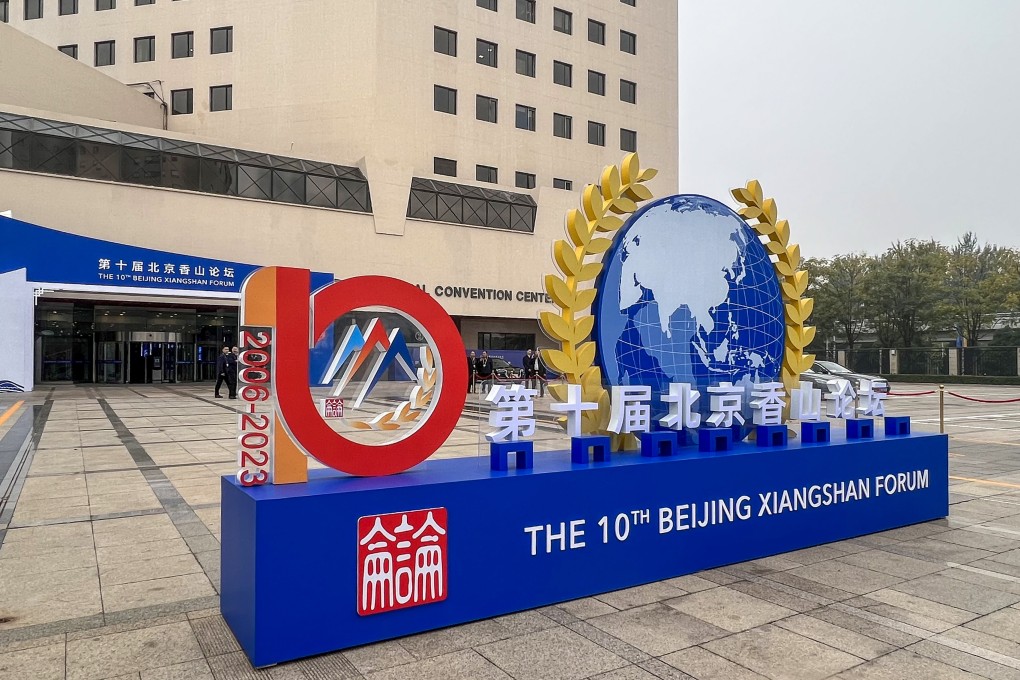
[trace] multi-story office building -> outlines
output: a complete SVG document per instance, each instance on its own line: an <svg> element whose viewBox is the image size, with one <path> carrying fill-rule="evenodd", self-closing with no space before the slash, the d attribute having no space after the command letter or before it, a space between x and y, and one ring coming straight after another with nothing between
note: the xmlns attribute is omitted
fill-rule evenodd
<svg viewBox="0 0 1020 680"><path fill-rule="evenodd" d="M0 86L0 208L27 222L105 241L226 261L299 266L341 277L370 273L395 276L416 283L438 298L459 323L466 346L499 349L543 343L535 318L548 305L540 291L550 264L550 242L561 235L563 215L600 170L634 149L661 174L649 185L657 196L677 189L677 9L674 3L639 0L385 0L337 3L333 0L218 0L0 0L0 54L8 76ZM204 373L198 353L228 338L237 293L201 297L171 288L140 292L91 283L70 302L66 291L49 281L36 307L73 320L123 311L140 320L114 339L76 337L73 322L58 333L34 337L35 379L133 380L130 370L100 371L101 353L138 354L129 333L163 327L150 321L164 309L187 309L191 325L173 337L185 357L175 379L200 379ZM203 330L203 316L224 316L224 331ZM98 344L124 342L120 350Z"/></svg>

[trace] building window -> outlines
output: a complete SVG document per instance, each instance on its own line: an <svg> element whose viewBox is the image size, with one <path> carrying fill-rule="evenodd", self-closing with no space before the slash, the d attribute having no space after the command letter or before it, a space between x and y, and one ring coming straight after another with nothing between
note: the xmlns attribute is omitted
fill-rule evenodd
<svg viewBox="0 0 1020 680"><path fill-rule="evenodd" d="M98 11L111 10L116 8L116 0L96 0L96 10Z"/></svg>
<svg viewBox="0 0 1020 680"><path fill-rule="evenodd" d="M171 91L171 107L173 115L183 115L193 113L193 89L189 89L175 90Z"/></svg>
<svg viewBox="0 0 1020 680"><path fill-rule="evenodd" d="M516 7L516 15L517 19L531 23L536 23L536 0L517 0Z"/></svg>
<svg viewBox="0 0 1020 680"><path fill-rule="evenodd" d="M155 4L155 0L135 0L135 5L138 6L147 5L151 5Z"/></svg>
<svg viewBox="0 0 1020 680"><path fill-rule="evenodd" d="M438 180L415 177L412 180L407 212L409 218L530 233L534 233L537 204L530 195L475 186L466 186Z"/></svg>
<svg viewBox="0 0 1020 680"><path fill-rule="evenodd" d="M153 36L134 38L134 61L137 63L154 61L155 57L155 37Z"/></svg>
<svg viewBox="0 0 1020 680"><path fill-rule="evenodd" d="M457 160L438 157L434 157L434 174L448 176L456 177L457 173Z"/></svg>
<svg viewBox="0 0 1020 680"><path fill-rule="evenodd" d="M636 83L626 80L621 79L620 84L620 100L632 104L636 104Z"/></svg>
<svg viewBox="0 0 1020 680"><path fill-rule="evenodd" d="M232 53L233 49L233 30L232 26L211 29L210 34L210 54Z"/></svg>
<svg viewBox="0 0 1020 680"><path fill-rule="evenodd" d="M172 59L193 57L194 47L194 36L193 32L184 32L172 34Z"/></svg>
<svg viewBox="0 0 1020 680"><path fill-rule="evenodd" d="M115 41L103 41L95 43L95 54L94 65L98 67L101 66L115 65Z"/></svg>
<svg viewBox="0 0 1020 680"><path fill-rule="evenodd" d="M553 131L554 136L567 139L572 139L572 117L554 112Z"/></svg>
<svg viewBox="0 0 1020 680"><path fill-rule="evenodd" d="M481 182L498 183L498 171L495 167L480 165L476 165L476 180Z"/></svg>
<svg viewBox="0 0 1020 680"><path fill-rule="evenodd" d="M482 95L476 95L476 119L481 121L493 123L497 123L497 113L498 103L497 99Z"/></svg>
<svg viewBox="0 0 1020 680"><path fill-rule="evenodd" d="M437 26L434 26L434 52L453 56L457 56L457 32Z"/></svg>
<svg viewBox="0 0 1020 680"><path fill-rule="evenodd" d="M559 8L553 8L553 27L555 31L567 34L572 34L572 13Z"/></svg>
<svg viewBox="0 0 1020 680"><path fill-rule="evenodd" d="M572 190L572 181L558 178L553 178L553 188L567 190Z"/></svg>
<svg viewBox="0 0 1020 680"><path fill-rule="evenodd" d="M588 92L591 93L604 96L605 94L605 75L596 71L588 70Z"/></svg>
<svg viewBox="0 0 1020 680"><path fill-rule="evenodd" d="M219 111L227 111L232 110L232 85L222 85L220 86L214 86L210 87L210 110L214 112Z"/></svg>
<svg viewBox="0 0 1020 680"><path fill-rule="evenodd" d="M554 61L553 66L554 71L553 76L554 83L572 88L572 65L564 62Z"/></svg>
<svg viewBox="0 0 1020 680"><path fill-rule="evenodd" d="M536 112L535 108L518 104L516 106L515 122L516 128L531 131L535 131L536 127Z"/></svg>
<svg viewBox="0 0 1020 680"><path fill-rule="evenodd" d="M620 35L620 47L621 51L631 54L636 54L636 34L621 30Z"/></svg>
<svg viewBox="0 0 1020 680"><path fill-rule="evenodd" d="M497 67L497 54L498 48L497 44L480 39L476 39L476 46L477 63L492 67Z"/></svg>
<svg viewBox="0 0 1020 680"><path fill-rule="evenodd" d="M434 85L434 110L455 115L457 111L457 90L442 86Z"/></svg>
<svg viewBox="0 0 1020 680"><path fill-rule="evenodd" d="M476 5L481 8L493 11L498 11L497 0L476 0Z"/></svg>
<svg viewBox="0 0 1020 680"><path fill-rule="evenodd" d="M635 7L636 5L636 0L621 0L622 3L630 6Z"/></svg>
<svg viewBox="0 0 1020 680"><path fill-rule="evenodd" d="M0 113L0 141L0 162L0 166L14 169L200 192L210 194L303 203L307 205L371 213L369 188L363 173L356 168L275 156L261 153L135 133L126 136L115 130ZM498 192L503 202L528 203L529 209L533 214L534 201L528 196Z"/></svg>
<svg viewBox="0 0 1020 680"><path fill-rule="evenodd" d="M517 171L515 174L515 185L517 188L534 189L536 185L536 174Z"/></svg>
<svg viewBox="0 0 1020 680"><path fill-rule="evenodd" d="M620 143L622 151L635 152L637 151L637 132L635 131L621 128L620 133Z"/></svg>
<svg viewBox="0 0 1020 680"><path fill-rule="evenodd" d="M25 0L24 9L24 19L27 20L39 19L43 17L43 0Z"/></svg>
<svg viewBox="0 0 1020 680"><path fill-rule="evenodd" d="M78 13L78 0L60 0L58 6L58 14L62 16L65 15L73 15Z"/></svg>
<svg viewBox="0 0 1020 680"><path fill-rule="evenodd" d="M605 31L606 27L604 23L589 19L588 22L588 41L602 45L605 45Z"/></svg>
<svg viewBox="0 0 1020 680"><path fill-rule="evenodd" d="M0 0L0 22L9 23L9 0Z"/></svg>
<svg viewBox="0 0 1020 680"><path fill-rule="evenodd" d="M79 58L78 57L78 44L71 44L58 47L58 51L62 52L62 53L75 59Z"/></svg>
<svg viewBox="0 0 1020 680"><path fill-rule="evenodd" d="M591 144L601 146L605 146L605 125L594 121L588 121L588 143Z"/></svg>
<svg viewBox="0 0 1020 680"><path fill-rule="evenodd" d="M516 73L530 77L536 77L536 55L531 53L520 50L516 50Z"/></svg>

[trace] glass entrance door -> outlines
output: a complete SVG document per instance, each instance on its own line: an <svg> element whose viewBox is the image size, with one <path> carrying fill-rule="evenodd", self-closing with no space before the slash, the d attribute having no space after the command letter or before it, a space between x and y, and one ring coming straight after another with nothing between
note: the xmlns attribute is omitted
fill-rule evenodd
<svg viewBox="0 0 1020 680"><path fill-rule="evenodd" d="M179 382L195 382L195 346L194 342L182 342L176 344L176 380Z"/></svg>
<svg viewBox="0 0 1020 680"><path fill-rule="evenodd" d="M121 341L101 341L96 344L96 382L117 384L125 382L125 343Z"/></svg>

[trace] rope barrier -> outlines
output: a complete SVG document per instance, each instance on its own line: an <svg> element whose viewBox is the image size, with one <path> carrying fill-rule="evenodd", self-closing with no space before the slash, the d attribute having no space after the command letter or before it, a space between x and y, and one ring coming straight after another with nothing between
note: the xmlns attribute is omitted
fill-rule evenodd
<svg viewBox="0 0 1020 680"><path fill-rule="evenodd" d="M948 394L955 397L974 402L995 404L1006 403L1013 403L1020 402L1020 398L997 400L980 399L959 394L949 391Z"/></svg>
<svg viewBox="0 0 1020 680"><path fill-rule="evenodd" d="M950 391L944 392L951 396L973 402L994 404L1009 403L1016 403L1020 402L1020 398L1004 399L999 400L985 399L981 399L960 394ZM936 389L927 391L907 393L890 391L888 394L891 396L902 397L915 397L936 394Z"/></svg>

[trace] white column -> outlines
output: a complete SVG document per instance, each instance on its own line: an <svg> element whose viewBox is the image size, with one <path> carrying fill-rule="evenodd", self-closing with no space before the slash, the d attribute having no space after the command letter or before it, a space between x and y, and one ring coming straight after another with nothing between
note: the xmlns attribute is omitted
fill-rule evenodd
<svg viewBox="0 0 1020 680"><path fill-rule="evenodd" d="M34 355L34 301L32 288L27 282L25 268L0 275L0 318L3 330L0 334L0 383L12 382L26 391L32 391L34 387L33 359Z"/></svg>
<svg viewBox="0 0 1020 680"><path fill-rule="evenodd" d="M948 350L949 354L949 376L955 376L959 374L959 349L955 348L951 348Z"/></svg>

